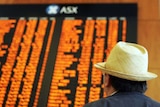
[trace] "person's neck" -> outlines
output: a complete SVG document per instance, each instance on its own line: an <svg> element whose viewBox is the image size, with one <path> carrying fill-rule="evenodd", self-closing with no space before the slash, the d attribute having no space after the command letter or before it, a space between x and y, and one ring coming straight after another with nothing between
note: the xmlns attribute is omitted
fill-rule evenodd
<svg viewBox="0 0 160 107"><path fill-rule="evenodd" d="M111 96L115 94L117 91L118 90L116 90L112 87L110 87L107 91L107 96Z"/></svg>

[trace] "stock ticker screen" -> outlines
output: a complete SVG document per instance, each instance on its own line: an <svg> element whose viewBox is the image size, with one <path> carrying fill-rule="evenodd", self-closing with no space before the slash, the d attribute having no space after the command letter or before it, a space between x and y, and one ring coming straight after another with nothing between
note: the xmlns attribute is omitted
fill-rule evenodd
<svg viewBox="0 0 160 107"><path fill-rule="evenodd" d="M103 84L102 73L93 66L96 63L105 61L114 45L119 41L137 42L137 4L36 4L30 4L26 5L22 4L17 5L0 5L0 107L83 107L84 104L97 100L105 96L103 89Z"/></svg>

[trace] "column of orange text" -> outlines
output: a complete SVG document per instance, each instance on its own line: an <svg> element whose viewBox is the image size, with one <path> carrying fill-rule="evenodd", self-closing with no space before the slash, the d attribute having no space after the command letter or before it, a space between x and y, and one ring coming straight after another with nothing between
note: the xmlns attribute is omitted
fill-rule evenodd
<svg viewBox="0 0 160 107"><path fill-rule="evenodd" d="M17 61L14 69L13 70L14 73L12 78L11 79L11 84L10 89L8 95L7 101L6 103L8 106L9 107L15 106L17 99L21 84L24 73L24 72L26 65L29 54L32 41L34 34L37 21L38 20L30 20L26 23L27 25L27 26L25 34L23 36L23 42L20 43L21 49L20 47L20 51L16 59Z"/></svg>
<svg viewBox="0 0 160 107"><path fill-rule="evenodd" d="M77 68L78 72L78 85L76 89L76 94L75 103L74 101L75 106L73 107L82 107L85 103L87 87L86 86L88 83L88 77L90 65L90 61L92 48L93 36L94 36L93 32L94 34L94 28L95 20L91 19L93 18L88 18L85 23L84 32L83 40L81 42L82 51L81 49L81 55L79 59L79 63Z"/></svg>
<svg viewBox="0 0 160 107"><path fill-rule="evenodd" d="M2 66L1 71L0 86L0 96L1 94L0 101L0 105L5 104L4 99L5 96L7 96L6 94L8 85L10 81L10 79L12 72L14 64L16 60L16 56L18 52L19 47L22 36L23 30L23 26L25 25L25 21L18 21L15 32L12 39L10 47L8 49L8 53L5 64L3 65ZM3 28L0 30L4 29L4 32L9 33L10 29L11 28L15 26L15 24L16 20L12 20L8 19L10 20L5 20L2 22L0 22L1 23L0 25L4 25L0 27ZM13 93L12 95L14 95ZM3 23L5 24L2 24Z"/></svg>
<svg viewBox="0 0 160 107"><path fill-rule="evenodd" d="M126 37L127 29L127 20L124 16L124 18L121 18L122 22L122 41L126 41Z"/></svg>
<svg viewBox="0 0 160 107"><path fill-rule="evenodd" d="M33 84L36 74L36 72L40 72L38 71L37 70L37 69L40 57L43 44L44 37L46 32L46 28L48 23L48 20L46 19L40 19L38 25L37 31L35 33L35 38L33 42L32 44L31 42L31 45L32 49L30 58L29 58L27 66L25 68L25 75L22 81L23 85L22 90L18 97L19 99L18 107L26 106L27 107L30 100L32 90L33 86Z"/></svg>
<svg viewBox="0 0 160 107"><path fill-rule="evenodd" d="M47 43L47 47L46 48L44 57L41 72L40 70L40 75L37 88L36 91L36 93L34 101L33 107L37 107L39 97L42 84L42 82L44 75L47 61L49 53L49 51L52 39L54 31L53 29L54 29L56 21L55 19L51 19L51 24L52 22L50 29L49 33L50 31Z"/></svg>
<svg viewBox="0 0 160 107"><path fill-rule="evenodd" d="M117 18L115 17L109 19L108 33L108 38L106 42L107 42L106 56L108 56L111 50L117 42L118 38L118 26L119 22Z"/></svg>
<svg viewBox="0 0 160 107"><path fill-rule="evenodd" d="M10 20L6 19L0 19L0 57L1 57L5 56L3 55L6 54L6 50L8 49L8 45L4 43L5 34L10 32L10 29L15 27L14 24L16 21L17 20L9 19ZM1 65L1 61L0 63ZM8 24L10 25L7 25Z"/></svg>
<svg viewBox="0 0 160 107"><path fill-rule="evenodd" d="M79 42L78 44L79 36L80 32L81 34L81 30L77 30L76 26L80 26L82 24L82 20L69 19L65 19L64 21L63 19L62 29L61 33L60 38L57 55L53 73L49 96L48 103L47 107L69 107L73 102L67 98L68 97L66 96L71 94L71 90L70 88L66 88L70 82L70 80L65 78L75 78L76 76L76 70L74 69L66 69L69 68L75 62L77 62L77 58L74 57L74 53L76 53L77 52L79 48Z"/></svg>
<svg viewBox="0 0 160 107"><path fill-rule="evenodd" d="M96 20L96 24L95 26L96 30L96 34L95 43L93 44L94 50L94 52L92 60L93 65L96 63L101 62L103 62L104 53L104 49L106 34L106 25L107 21L106 18L100 18ZM89 95L89 102L91 102L99 99L100 97L101 90L102 86L101 88L102 73L97 69L93 66L92 66L91 79L91 85L92 85L89 92L90 92Z"/></svg>

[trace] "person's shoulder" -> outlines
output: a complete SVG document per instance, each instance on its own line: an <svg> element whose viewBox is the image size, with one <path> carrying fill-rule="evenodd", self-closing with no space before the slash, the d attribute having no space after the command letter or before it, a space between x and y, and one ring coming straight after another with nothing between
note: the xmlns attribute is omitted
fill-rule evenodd
<svg viewBox="0 0 160 107"><path fill-rule="evenodd" d="M143 93L135 92L131 92L133 93L129 93L131 99L131 95L135 100L135 98L140 101L148 105L151 105L148 107L160 107L160 102L157 101L148 96L147 96Z"/></svg>
<svg viewBox="0 0 160 107"><path fill-rule="evenodd" d="M105 98L101 98L101 99L88 103L83 106L84 107L103 107L105 100Z"/></svg>
<svg viewBox="0 0 160 107"><path fill-rule="evenodd" d="M150 107L160 107L160 102L158 102L152 99L151 99L146 103L150 103L148 104L152 106Z"/></svg>
<svg viewBox="0 0 160 107"><path fill-rule="evenodd" d="M146 100L146 104L147 102L148 104L153 106L154 107L160 107L160 102L157 101L145 95L144 95Z"/></svg>

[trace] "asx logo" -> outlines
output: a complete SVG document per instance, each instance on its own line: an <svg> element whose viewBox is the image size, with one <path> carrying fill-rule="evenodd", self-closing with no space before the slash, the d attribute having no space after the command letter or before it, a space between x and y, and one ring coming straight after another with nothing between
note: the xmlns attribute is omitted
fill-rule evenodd
<svg viewBox="0 0 160 107"><path fill-rule="evenodd" d="M50 15L55 15L59 13L60 14L77 14L78 12L78 6L62 6L61 8L57 5L49 5L46 9L46 13Z"/></svg>

